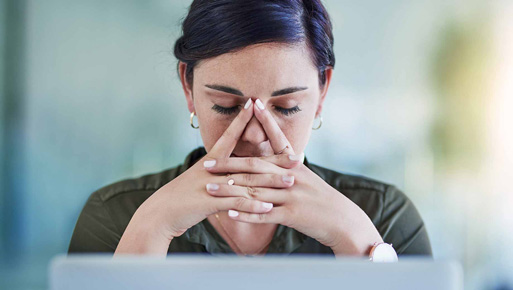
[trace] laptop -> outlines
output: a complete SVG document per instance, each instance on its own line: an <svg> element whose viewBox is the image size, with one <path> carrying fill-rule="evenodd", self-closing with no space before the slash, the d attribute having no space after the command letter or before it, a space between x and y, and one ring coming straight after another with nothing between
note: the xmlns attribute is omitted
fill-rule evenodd
<svg viewBox="0 0 513 290"><path fill-rule="evenodd" d="M238 289L260 290L289 289L297 290L310 289L372 289L463 290L463 269L457 261L449 260L444 261L411 256L399 257L399 261L394 263L375 263L359 257L336 258L329 256L308 254L296 255L271 255L248 257L243 257L232 254L216 255L190 254L170 254L166 258L150 256L132 256L114 257L110 254L74 254L56 256L51 260L49 270L49 284L51 290L75 290L90 289L101 290L121 289L125 290L140 289L182 289L191 290L202 289L215 290Z"/></svg>

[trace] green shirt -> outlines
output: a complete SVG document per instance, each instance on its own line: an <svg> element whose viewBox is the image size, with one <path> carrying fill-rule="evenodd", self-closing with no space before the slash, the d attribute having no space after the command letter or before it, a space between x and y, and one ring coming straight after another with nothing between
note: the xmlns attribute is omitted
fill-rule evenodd
<svg viewBox="0 0 513 290"><path fill-rule="evenodd" d="M131 218L139 206L152 194L161 187L185 171L206 154L205 147L199 147L188 154L183 164L160 172L130 179L125 179L103 187L91 194L82 210L75 227L70 243L68 253L101 252L114 252ZM311 163L305 157L304 164L329 184L360 207L369 217L386 243L392 243L398 255L426 255L432 257L430 242L424 223L415 206L405 194L392 185L361 176L340 173ZM221 254L234 252L207 219L204 220L188 229L183 235L173 238L167 253L200 253ZM293 254L297 253L334 255L330 247L325 246L314 239L292 228L279 224L266 253L273 254Z"/></svg>

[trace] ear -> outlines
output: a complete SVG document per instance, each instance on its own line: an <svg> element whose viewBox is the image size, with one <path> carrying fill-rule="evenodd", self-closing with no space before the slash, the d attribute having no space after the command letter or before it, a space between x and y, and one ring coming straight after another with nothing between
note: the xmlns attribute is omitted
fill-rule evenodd
<svg viewBox="0 0 513 290"><path fill-rule="evenodd" d="M180 78L186 99L189 111L191 113L195 111L193 98L192 87L190 87L186 80L186 72L187 64L183 62L179 61L179 72Z"/></svg>
<svg viewBox="0 0 513 290"><path fill-rule="evenodd" d="M326 81L324 86L320 93L320 96L318 105L315 117L316 118L321 114L323 106L323 103L325 99L331 80L332 76L333 69L332 67L328 67L325 71Z"/></svg>

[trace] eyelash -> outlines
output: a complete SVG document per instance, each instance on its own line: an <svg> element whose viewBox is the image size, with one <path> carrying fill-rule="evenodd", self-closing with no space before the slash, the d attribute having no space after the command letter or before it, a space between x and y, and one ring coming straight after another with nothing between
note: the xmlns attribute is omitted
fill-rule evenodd
<svg viewBox="0 0 513 290"><path fill-rule="evenodd" d="M302 110L297 106L295 106L291 108L284 108L276 106L274 106L277 111L286 116L289 116L290 114L294 114L300 111Z"/></svg>
<svg viewBox="0 0 513 290"><path fill-rule="evenodd" d="M239 107L242 107L239 105L228 108L220 106L216 104L211 108L215 111L221 114L228 115L232 114L237 112ZM274 106L276 110L277 111L282 114L286 116L289 116L290 114L294 114L302 110L297 106L290 108L284 108L276 106Z"/></svg>

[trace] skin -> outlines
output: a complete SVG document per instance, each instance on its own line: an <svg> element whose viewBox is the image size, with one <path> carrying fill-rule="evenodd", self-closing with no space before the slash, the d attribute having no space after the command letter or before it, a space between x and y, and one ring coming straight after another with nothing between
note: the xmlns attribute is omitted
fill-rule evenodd
<svg viewBox="0 0 513 290"><path fill-rule="evenodd" d="M225 54L206 60L201 61L194 69L194 83L192 88L186 83L182 82L189 111L196 113L205 148L208 152L234 119L237 114L223 115L212 110L212 106L216 104L224 107L243 106L249 98L255 99L259 98L269 110L296 152L303 152L309 140L313 121L316 116L321 114L323 102L327 92L331 78L332 68L328 73L328 83L322 92L319 87L317 70L310 60L308 53L304 45L292 48L282 44L271 43L249 46L238 52ZM267 156L275 154L261 125L255 117L250 122L233 152L236 156ZM245 96L240 96L205 87L211 84L216 84L238 89ZM271 92L290 87L308 87L304 90L280 96L271 97ZM289 108L298 105L302 111L285 116L274 109L274 106ZM186 68L182 63L180 69Z"/></svg>
<svg viewBox="0 0 513 290"><path fill-rule="evenodd" d="M269 108L272 115L285 135L294 151L303 152L309 140L313 121L322 112L322 106L331 78L332 68L328 72L328 83L322 91L318 84L318 71L311 61L304 43L294 46L272 43L252 45L237 52L224 54L198 63L194 69L194 80L192 89L185 81L185 64L180 64L182 83L189 111L197 114L200 131L206 151L209 152L234 119L237 114L224 115L212 110L212 106L217 105L225 107L243 106L249 98L255 100L259 98L265 106ZM231 238L248 252L259 249L270 241L277 224L243 224L231 221L225 212L219 214L225 229L231 233ZM273 148L260 122L254 116L247 125L233 152L237 156L267 156L274 155ZM220 91L206 86L208 85L221 85L237 89L243 96ZM290 87L298 87L306 89L279 96L271 96L273 92ZM298 106L301 111L285 115L275 109L275 106L286 108ZM216 229L220 227L217 220L212 216L208 219ZM230 236L227 239L222 228L218 231L230 244ZM286 146L282 146L277 152Z"/></svg>
<svg viewBox="0 0 513 290"><path fill-rule="evenodd" d="M332 76L332 67L326 70L327 81L323 88L319 88L318 73L304 44L291 47L283 44L268 43L249 46L235 53L228 53L202 61L194 68L194 82L192 87L185 80L185 63L179 63L180 76L189 111L196 113L201 134L207 154L206 160L217 161L214 166L204 168L218 178L209 183L219 185L218 190L205 189L210 195L219 197L240 196L272 203L274 207L267 213L256 214L238 211L238 216L230 217L224 212L219 212L223 228L212 215L207 218L233 248L230 238L245 252L256 251L269 242L278 224L284 224L316 239L333 250L336 255L367 255L374 242L384 242L366 214L355 204L328 184L300 162L292 168L280 165L275 154L288 146L280 155L301 155L306 147L311 133L314 118L320 115ZM216 143L225 136L230 125L241 133L231 140L230 150L223 156L216 154ZM282 176L291 176L295 179L285 187L269 184L269 180L276 180ZM272 96L273 92L290 87L299 87L305 89L278 96ZM216 105L228 108L239 106L228 114L222 114L212 109ZM252 115L246 117L247 122L233 125L235 117L243 113ZM296 113L283 114L280 108L292 108L296 106L300 109ZM214 85L229 87L238 91L225 92L215 89ZM235 181L235 185L227 185L224 181L229 173ZM255 100L260 101L264 108L259 110ZM249 110L242 108L251 99ZM228 237L224 231L230 232Z"/></svg>

